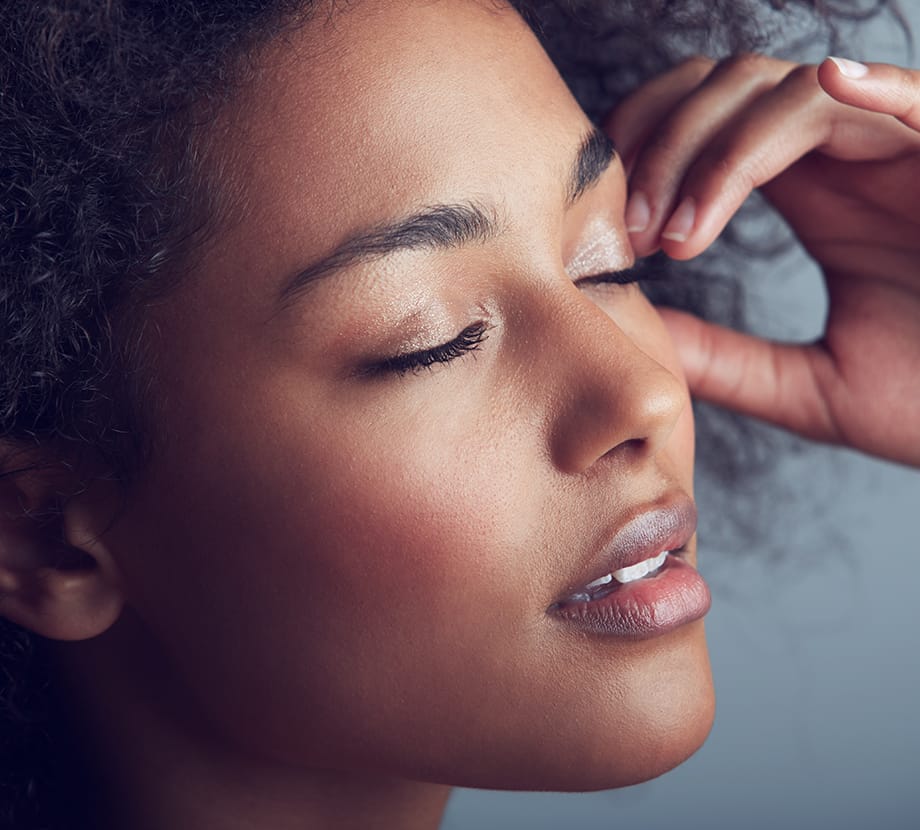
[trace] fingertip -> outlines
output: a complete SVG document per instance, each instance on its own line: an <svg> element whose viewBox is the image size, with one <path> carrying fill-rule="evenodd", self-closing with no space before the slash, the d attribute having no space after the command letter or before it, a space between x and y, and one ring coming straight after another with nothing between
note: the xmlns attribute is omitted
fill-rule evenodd
<svg viewBox="0 0 920 830"><path fill-rule="evenodd" d="M827 57L818 65L817 74L818 83L825 93L832 98L845 103L849 103L853 96L858 93L858 80L843 74L840 67L841 63L844 59L833 57Z"/></svg>
<svg viewBox="0 0 920 830"><path fill-rule="evenodd" d="M920 130L920 71L884 63L860 64L840 58L828 58L820 65L818 74L819 82L826 93L839 102L864 110L893 116L915 131ZM860 69L852 69L853 65L865 67L866 71L862 74ZM841 70L840 66L849 67L847 75Z"/></svg>
<svg viewBox="0 0 920 830"><path fill-rule="evenodd" d="M629 233L629 240L633 253L637 259L642 259L653 255L660 249L654 238L645 233Z"/></svg>
<svg viewBox="0 0 920 830"><path fill-rule="evenodd" d="M682 241L678 240L662 238L661 244L661 248L667 256L674 260L683 261L693 259L705 250L705 246L700 244L695 238Z"/></svg>
<svg viewBox="0 0 920 830"><path fill-rule="evenodd" d="M687 312L671 308L664 307L657 310L670 336L687 382L692 392L696 390L700 378L704 376L707 362L706 341L707 323L694 315Z"/></svg>
<svg viewBox="0 0 920 830"><path fill-rule="evenodd" d="M624 216L627 231L638 238L648 230L652 217L651 207L646 194L639 189L630 193L626 206Z"/></svg>
<svg viewBox="0 0 920 830"><path fill-rule="evenodd" d="M701 254L716 237L722 228L713 226L714 218L710 209L703 210L703 203L700 199L690 196L685 196L665 224L661 233L660 246L668 256L676 260L689 260Z"/></svg>
<svg viewBox="0 0 920 830"><path fill-rule="evenodd" d="M850 81L862 80L870 74L870 67L863 63L849 59L835 56L828 56L821 65L831 67L838 76Z"/></svg>
<svg viewBox="0 0 920 830"><path fill-rule="evenodd" d="M693 197L685 197L678 205L662 230L661 235L663 240L680 243L687 243L696 229L697 215L697 203Z"/></svg>

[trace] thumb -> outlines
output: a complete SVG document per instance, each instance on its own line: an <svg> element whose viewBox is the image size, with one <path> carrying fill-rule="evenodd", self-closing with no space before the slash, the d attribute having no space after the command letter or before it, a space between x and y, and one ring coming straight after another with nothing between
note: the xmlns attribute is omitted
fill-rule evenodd
<svg viewBox="0 0 920 830"><path fill-rule="evenodd" d="M828 355L820 346L779 344L706 322L692 315L671 309L658 309L672 336L693 395L742 414L756 417L815 440L835 442L840 438L824 393L832 374L832 366Z"/></svg>
<svg viewBox="0 0 920 830"><path fill-rule="evenodd" d="M875 63L865 64L830 56L819 66L818 77L820 84L829 95L839 101L865 110L892 115L914 130L920 131L920 72L888 64Z"/></svg>

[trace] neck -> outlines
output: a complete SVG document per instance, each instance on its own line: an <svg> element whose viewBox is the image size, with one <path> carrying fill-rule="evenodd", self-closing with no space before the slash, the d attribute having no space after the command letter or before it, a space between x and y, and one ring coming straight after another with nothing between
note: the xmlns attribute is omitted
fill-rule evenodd
<svg viewBox="0 0 920 830"><path fill-rule="evenodd" d="M189 713L190 709L161 684L167 673L151 669L150 650L122 647L125 634L120 625L106 635L88 642L60 644L55 656L68 688L66 704L70 722L84 724L77 743L93 748L94 790L90 799L95 814L91 826L115 830L339 830L398 827L402 830L437 830L450 792L449 787L365 773L296 767L249 755L217 741Z"/></svg>

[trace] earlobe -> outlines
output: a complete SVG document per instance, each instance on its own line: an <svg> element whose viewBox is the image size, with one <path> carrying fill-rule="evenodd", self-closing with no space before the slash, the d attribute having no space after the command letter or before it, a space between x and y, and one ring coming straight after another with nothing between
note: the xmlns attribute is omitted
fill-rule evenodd
<svg viewBox="0 0 920 830"><path fill-rule="evenodd" d="M123 607L123 594L118 569L103 536L114 512L104 484L94 485L62 501L61 471L44 468L17 475L0 477L0 616L49 639L66 640L88 639L104 632L116 621Z"/></svg>

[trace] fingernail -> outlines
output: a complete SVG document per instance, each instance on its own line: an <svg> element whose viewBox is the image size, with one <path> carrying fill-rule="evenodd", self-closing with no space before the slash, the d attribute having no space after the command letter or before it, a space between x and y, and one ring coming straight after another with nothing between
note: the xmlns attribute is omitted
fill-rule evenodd
<svg viewBox="0 0 920 830"><path fill-rule="evenodd" d="M694 198L687 197L683 200L673 214L662 232L662 238L683 243L688 240L693 230L696 219L696 207Z"/></svg>
<svg viewBox="0 0 920 830"><path fill-rule="evenodd" d="M625 212L625 220L628 233L640 233L644 231L648 228L651 218L651 209L647 198L640 190L630 195Z"/></svg>
<svg viewBox="0 0 920 830"><path fill-rule="evenodd" d="M869 68L867 65L848 59L830 56L829 60L833 61L837 67L839 72L845 77L851 79L859 79L864 77L869 73Z"/></svg>

